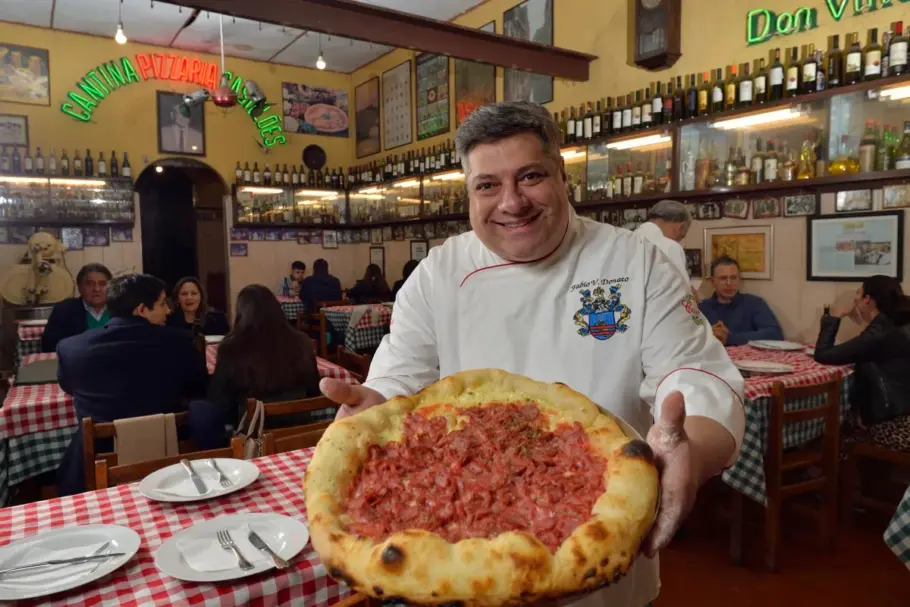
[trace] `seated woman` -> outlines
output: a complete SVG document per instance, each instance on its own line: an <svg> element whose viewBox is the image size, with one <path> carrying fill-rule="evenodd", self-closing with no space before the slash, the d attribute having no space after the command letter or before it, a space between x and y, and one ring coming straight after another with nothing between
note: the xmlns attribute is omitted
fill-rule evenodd
<svg viewBox="0 0 910 607"><path fill-rule="evenodd" d="M347 295L351 299L357 304L374 303L390 301L392 297L391 292L384 278L381 268L375 264L369 264L362 279L355 284L355 286L348 290Z"/></svg>
<svg viewBox="0 0 910 607"><path fill-rule="evenodd" d="M224 313L208 308L204 292L198 279L191 277L185 277L178 281L173 291L172 297L174 304L174 309L168 317L167 326L192 330L195 324L200 325L203 335L226 335L229 331L228 321Z"/></svg>
<svg viewBox="0 0 910 607"><path fill-rule="evenodd" d="M276 297L266 286L250 285L241 290L237 298L234 328L219 345L216 366L209 384L208 400L224 408L229 422L236 427L249 397L268 402L301 399L321 396L319 385L320 378L311 340L290 326ZM318 420L309 413L270 419L266 427L307 424Z"/></svg>
<svg viewBox="0 0 910 607"><path fill-rule="evenodd" d="M814 355L817 362L824 364L855 364L855 374L849 400L876 443L889 442L882 439L894 434L887 429L897 424L910 428L910 298L905 296L898 281L888 276L878 275L865 279L850 304L832 307L823 317ZM835 342L841 319L846 316L865 327L858 336L839 344ZM910 450L910 444L903 438L903 445L887 444L882 445Z"/></svg>
<svg viewBox="0 0 910 607"><path fill-rule="evenodd" d="M420 261L412 259L407 262L406 263L403 268L403 275L401 280L395 282L392 288L392 298L394 300L398 293L414 270L418 267Z"/></svg>

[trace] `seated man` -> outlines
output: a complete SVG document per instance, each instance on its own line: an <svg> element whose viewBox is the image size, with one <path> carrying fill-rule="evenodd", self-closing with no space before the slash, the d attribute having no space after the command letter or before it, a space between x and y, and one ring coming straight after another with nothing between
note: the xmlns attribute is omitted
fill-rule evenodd
<svg viewBox="0 0 910 607"><path fill-rule="evenodd" d="M330 274L327 261L323 259L317 259L313 265L313 275L303 279L300 286L299 297L307 311L314 311L317 303L327 301L337 301L342 299L342 292L340 280Z"/></svg>
<svg viewBox="0 0 910 607"><path fill-rule="evenodd" d="M169 310L166 301L166 285L154 276L134 274L114 279L108 288L107 303L112 318L107 325L61 341L57 348L58 364L58 380L62 389L72 396L78 418L90 417L97 422L111 422L118 419L184 411L187 399L205 396L208 377L204 356L195 349L191 334L165 326ZM84 491L81 429L69 447L58 470L58 490L62 496ZM195 437L199 426L208 435L219 432L218 419L210 425L197 417L208 415L207 411L197 412L196 423L191 409L191 431ZM225 428L221 420L220 433Z"/></svg>
<svg viewBox="0 0 910 607"><path fill-rule="evenodd" d="M777 319L765 301L759 296L739 293L741 272L737 261L727 256L721 256L711 263L711 279L716 294L700 303L701 311L712 325L714 335L726 346L741 345L753 340L783 340L783 334Z"/></svg>
<svg viewBox="0 0 910 607"><path fill-rule="evenodd" d="M306 270L306 264L301 261L294 261L291 265L291 273L283 278L276 293L278 296L291 297L299 297L300 285L304 279Z"/></svg>
<svg viewBox="0 0 910 607"><path fill-rule="evenodd" d="M54 306L42 337L42 352L54 352L60 340L82 333L91 328L103 327L109 320L109 314L106 305L106 288L112 277L110 270L102 264L92 263L82 267L78 273L76 279L79 296L61 301Z"/></svg>

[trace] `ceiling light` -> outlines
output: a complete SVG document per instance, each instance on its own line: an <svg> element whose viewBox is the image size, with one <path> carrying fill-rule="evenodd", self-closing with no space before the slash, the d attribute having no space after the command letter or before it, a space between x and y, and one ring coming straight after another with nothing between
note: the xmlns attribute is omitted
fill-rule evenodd
<svg viewBox="0 0 910 607"><path fill-rule="evenodd" d="M118 24L116 32L114 38L117 43L121 45L126 44L128 40L123 30L122 15L122 8L123 0L120 0L118 8Z"/></svg>
<svg viewBox="0 0 910 607"><path fill-rule="evenodd" d="M607 149L621 150L625 150L643 147L658 144L669 144L673 139L667 135L658 135L656 134L647 136L613 142L606 145Z"/></svg>
<svg viewBox="0 0 910 607"><path fill-rule="evenodd" d="M318 58L316 62L316 67L320 70L324 70L326 67L326 63L323 56L323 52L321 42L321 33L318 38L319 42L319 53Z"/></svg>
<svg viewBox="0 0 910 607"><path fill-rule="evenodd" d="M253 104L250 110L250 115L255 118L256 118L262 115L267 105L267 101L265 95L255 81L249 80L245 82L246 97L253 102Z"/></svg>
<svg viewBox="0 0 910 607"><path fill-rule="evenodd" d="M433 180L447 181L452 180L457 180L464 179L464 173L460 171L451 171L453 172L443 173L432 177Z"/></svg>
<svg viewBox="0 0 910 607"><path fill-rule="evenodd" d="M891 101L896 101L910 98L910 85L904 85L902 86L894 87L881 90L879 99Z"/></svg>
<svg viewBox="0 0 910 607"><path fill-rule="evenodd" d="M735 118L719 121L712 124L713 128L725 130L743 129L761 125L763 126L768 124L795 120L803 116L799 106L788 108L757 113Z"/></svg>
<svg viewBox="0 0 910 607"><path fill-rule="evenodd" d="M162 166L155 166L157 167L155 169L158 174L162 173L164 169L163 168Z"/></svg>

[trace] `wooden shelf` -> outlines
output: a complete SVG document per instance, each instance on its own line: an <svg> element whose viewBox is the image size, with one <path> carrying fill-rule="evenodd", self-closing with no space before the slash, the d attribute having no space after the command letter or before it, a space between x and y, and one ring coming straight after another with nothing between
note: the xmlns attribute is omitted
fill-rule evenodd
<svg viewBox="0 0 910 607"><path fill-rule="evenodd" d="M37 217L33 218L0 218L0 225L49 227L92 226L102 225L105 226L134 227L134 221L128 220L122 220L100 219L96 220L86 219L62 219L40 218Z"/></svg>

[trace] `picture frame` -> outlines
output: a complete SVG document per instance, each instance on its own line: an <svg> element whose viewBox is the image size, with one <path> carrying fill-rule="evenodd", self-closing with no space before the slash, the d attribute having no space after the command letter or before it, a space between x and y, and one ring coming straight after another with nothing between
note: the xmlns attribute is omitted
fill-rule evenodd
<svg viewBox="0 0 910 607"><path fill-rule="evenodd" d="M300 245L307 245L312 244L311 231L307 230L299 230L297 238L297 243Z"/></svg>
<svg viewBox="0 0 910 607"><path fill-rule="evenodd" d="M16 245L23 245L27 244L29 239L36 231L33 226L11 226L9 232L9 243ZM81 243L79 249L82 249Z"/></svg>
<svg viewBox="0 0 910 607"><path fill-rule="evenodd" d="M356 232L359 240L359 232L355 231L349 231L344 231L338 232L336 242L340 244L353 244L353 234Z"/></svg>
<svg viewBox="0 0 910 607"><path fill-rule="evenodd" d="M690 278L702 278L704 271L702 252L702 250L697 248L688 248L684 249L686 260L687 270L689 274Z"/></svg>
<svg viewBox="0 0 910 607"><path fill-rule="evenodd" d="M183 103L183 94L167 91L156 91L157 107L157 123L158 151L162 154L177 154L195 156L206 156L205 131L205 105L199 105L191 108L189 117L183 116L177 108Z"/></svg>
<svg viewBox="0 0 910 607"><path fill-rule="evenodd" d="M370 263L378 265L382 271L384 276L386 272L385 263L385 249L381 246L377 247L371 246L370 249Z"/></svg>
<svg viewBox="0 0 910 607"><path fill-rule="evenodd" d="M773 276L773 227L769 225L748 225L748 226L704 228L704 243L703 266L710 267L714 260L725 255L735 259L739 264L742 277L746 279L771 280Z"/></svg>
<svg viewBox="0 0 910 607"><path fill-rule="evenodd" d="M248 257L248 243L244 242L231 242L230 245L230 257Z"/></svg>
<svg viewBox="0 0 910 607"><path fill-rule="evenodd" d="M383 122L382 127L385 150L391 150L413 143L412 120L412 94L411 90L412 62L410 59L382 73L382 110Z"/></svg>
<svg viewBox="0 0 910 607"><path fill-rule="evenodd" d="M83 231L84 247L107 247L110 243L110 239L109 228L93 226L94 227L84 227Z"/></svg>
<svg viewBox="0 0 910 607"><path fill-rule="evenodd" d="M259 229L253 229L248 232L248 241L265 241L266 237L265 230Z"/></svg>
<svg viewBox="0 0 910 607"><path fill-rule="evenodd" d="M725 200L723 203L723 218L747 219L748 217L751 201L739 198Z"/></svg>
<svg viewBox="0 0 910 607"><path fill-rule="evenodd" d="M0 244L9 244L9 228L6 226L0 226Z"/></svg>
<svg viewBox="0 0 910 607"><path fill-rule="evenodd" d="M805 194L801 195L788 196L783 198L783 211L784 217L793 217L815 215L818 211L818 196L815 194Z"/></svg>
<svg viewBox="0 0 910 607"><path fill-rule="evenodd" d="M250 239L250 231L246 228L242 228L232 227L230 230L230 239L233 241L246 241Z"/></svg>
<svg viewBox="0 0 910 607"><path fill-rule="evenodd" d="M298 231L291 229L284 229L281 233L281 241L296 241L298 236Z"/></svg>
<svg viewBox="0 0 910 607"><path fill-rule="evenodd" d="M133 242L133 228L111 228L111 242Z"/></svg>
<svg viewBox="0 0 910 607"><path fill-rule="evenodd" d="M421 53L415 58L416 84L416 110L417 140L420 141L447 133L451 130L450 117L449 73L449 56L430 53Z"/></svg>
<svg viewBox="0 0 910 607"><path fill-rule="evenodd" d="M526 0L503 12L503 36L549 45L553 45L554 19L553 0ZM552 76L536 74L527 71L504 67L503 72L504 101L527 101L540 104L546 104L553 101L554 93L554 80Z"/></svg>
<svg viewBox="0 0 910 607"><path fill-rule="evenodd" d="M383 236L381 228L375 228L370 230L370 243L373 245L379 245L383 244Z"/></svg>
<svg viewBox="0 0 910 607"><path fill-rule="evenodd" d="M29 135L28 116L12 114L0 114L0 146L10 146L29 147Z"/></svg>
<svg viewBox="0 0 910 607"><path fill-rule="evenodd" d="M456 121L456 129L477 108L496 102L496 76L497 70L495 66L462 59L454 59L453 65L454 77L454 94ZM496 30L496 21L494 20L477 29L494 34Z"/></svg>
<svg viewBox="0 0 910 607"><path fill-rule="evenodd" d="M49 234L55 238L59 240L60 236L60 228L56 227L48 226L40 226L36 228L36 233L44 233Z"/></svg>
<svg viewBox="0 0 910 607"><path fill-rule="evenodd" d="M4 48L6 52L1 61L9 68L15 70L16 78L0 78L0 102L40 106L51 106L51 99L49 53L47 49L38 48L4 42L0 42L0 47Z"/></svg>
<svg viewBox="0 0 910 607"><path fill-rule="evenodd" d="M910 207L910 184L897 184L895 185L887 185L883 187L883 200L882 205L883 209L892 209Z"/></svg>
<svg viewBox="0 0 910 607"><path fill-rule="evenodd" d="M781 199L777 197L768 197L764 198L754 199L749 202L752 209L752 219L763 219L778 218L782 216Z"/></svg>
<svg viewBox="0 0 910 607"><path fill-rule="evenodd" d="M380 79L376 76L362 83L355 88L355 137L356 157L361 158L382 152L381 139L381 116Z"/></svg>
<svg viewBox="0 0 910 607"><path fill-rule="evenodd" d="M393 240L393 232L391 226L382 226L382 239L385 243Z"/></svg>
<svg viewBox="0 0 910 607"><path fill-rule="evenodd" d="M633 231L643 224L647 222L647 208L643 207L638 208L627 208L622 210L622 222L621 226L626 229Z"/></svg>
<svg viewBox="0 0 910 607"><path fill-rule="evenodd" d="M806 280L811 281L842 282L857 282L875 274L884 274L903 281L903 262L904 210L890 210L867 213L857 213L849 215L821 215L808 218L806 235L807 249Z"/></svg>
<svg viewBox="0 0 910 607"><path fill-rule="evenodd" d="M872 211L873 203L872 190L867 189L859 190L840 191L836 193L835 212L840 213L846 213Z"/></svg>
<svg viewBox="0 0 910 607"><path fill-rule="evenodd" d="M322 230L322 247L325 249L338 249L338 232L333 230Z"/></svg>
<svg viewBox="0 0 910 607"><path fill-rule="evenodd" d="M720 202L704 202L697 205L696 219L701 220L718 220L722 218L722 207Z"/></svg>
<svg viewBox="0 0 910 607"><path fill-rule="evenodd" d="M322 245L323 241L323 234L322 230L316 229L312 229L309 233L309 240L310 244L317 245Z"/></svg>
<svg viewBox="0 0 910 607"><path fill-rule="evenodd" d="M282 231L278 229L267 229L265 235L265 241L278 241L282 240Z"/></svg>
<svg viewBox="0 0 910 607"><path fill-rule="evenodd" d="M68 250L83 250L84 246L82 227L63 227L61 230L61 240L64 246Z"/></svg>
<svg viewBox="0 0 910 607"><path fill-rule="evenodd" d="M420 261L427 257L429 248L429 244L426 239L410 240L410 259Z"/></svg>
<svg viewBox="0 0 910 607"><path fill-rule="evenodd" d="M308 85L282 82L283 130L288 133L347 138L350 130L349 119L349 106L348 91L321 87L313 87Z"/></svg>

